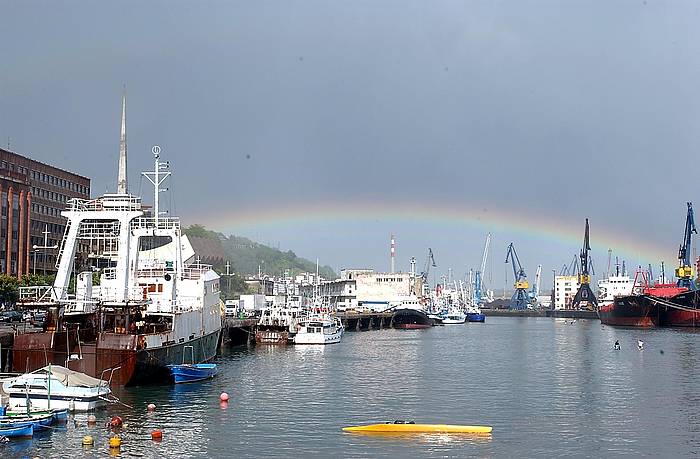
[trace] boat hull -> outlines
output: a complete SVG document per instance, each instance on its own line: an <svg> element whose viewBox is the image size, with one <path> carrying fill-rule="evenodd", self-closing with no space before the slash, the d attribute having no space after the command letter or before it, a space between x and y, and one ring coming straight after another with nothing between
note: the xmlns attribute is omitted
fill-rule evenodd
<svg viewBox="0 0 700 459"><path fill-rule="evenodd" d="M29 423L27 425L15 427L4 428L0 428L0 436L15 438L20 437L33 437L34 429L33 424Z"/></svg>
<svg viewBox="0 0 700 459"><path fill-rule="evenodd" d="M289 340L289 333L287 329L257 329L255 333L255 341L257 344L284 345L288 344Z"/></svg>
<svg viewBox="0 0 700 459"><path fill-rule="evenodd" d="M217 373L217 366L214 364L196 364L192 365L171 365L170 368L173 379L176 384L196 382L213 378Z"/></svg>
<svg viewBox="0 0 700 459"><path fill-rule="evenodd" d="M601 323L607 325L646 328L655 327L661 325L661 310L659 306L650 301L646 295L630 295L618 297L611 303L600 307L598 313Z"/></svg>
<svg viewBox="0 0 700 459"><path fill-rule="evenodd" d="M399 309L395 311L392 317L392 323L394 328L399 329L423 329L433 327L433 322L427 314L419 310L405 308L407 309Z"/></svg>
<svg viewBox="0 0 700 459"><path fill-rule="evenodd" d="M485 322L485 315L481 313L467 313L467 318L468 322L476 322L481 323Z"/></svg>
<svg viewBox="0 0 700 459"><path fill-rule="evenodd" d="M340 342L343 334L343 330L339 330L336 332L331 334L313 333L303 333L301 334L297 333L294 338L294 345L320 345L335 344Z"/></svg>
<svg viewBox="0 0 700 459"><path fill-rule="evenodd" d="M435 424L404 424L387 423L383 424L376 424L361 426L344 427L343 431L356 432L368 432L372 433L381 432L422 433L462 433L487 434L492 432L492 426L477 426L457 425Z"/></svg>

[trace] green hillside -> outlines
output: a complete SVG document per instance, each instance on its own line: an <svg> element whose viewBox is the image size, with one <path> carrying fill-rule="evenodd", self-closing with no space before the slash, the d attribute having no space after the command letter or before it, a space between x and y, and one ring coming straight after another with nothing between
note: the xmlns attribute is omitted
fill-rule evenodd
<svg viewBox="0 0 700 459"><path fill-rule="evenodd" d="M185 234L194 236L219 239L224 249L226 257L231 263L231 270L242 275L253 275L258 273L259 265L264 274L279 276L288 270L291 276L303 272L315 272L316 268L315 262L299 257L291 250L284 252L274 248L252 241L248 238L231 235L227 236L221 233L211 231L200 225L192 225L183 229ZM337 276L330 266L319 267L320 275L328 279L335 279Z"/></svg>

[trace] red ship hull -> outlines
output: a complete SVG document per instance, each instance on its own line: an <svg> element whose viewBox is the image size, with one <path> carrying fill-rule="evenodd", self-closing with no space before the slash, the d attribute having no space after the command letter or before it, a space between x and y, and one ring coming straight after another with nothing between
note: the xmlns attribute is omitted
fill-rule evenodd
<svg viewBox="0 0 700 459"><path fill-rule="evenodd" d="M647 328L658 326L661 324L661 311L659 307L648 300L647 296L641 295L632 295L615 298L613 303L601 307L598 312L601 323L608 325Z"/></svg>

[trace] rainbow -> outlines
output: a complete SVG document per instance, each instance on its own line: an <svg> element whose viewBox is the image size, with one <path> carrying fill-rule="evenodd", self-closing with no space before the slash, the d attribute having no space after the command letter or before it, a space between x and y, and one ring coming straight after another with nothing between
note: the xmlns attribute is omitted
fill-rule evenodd
<svg viewBox="0 0 700 459"><path fill-rule="evenodd" d="M340 202L319 202L297 204L278 204L237 209L212 214L190 215L192 221L225 234L238 234L258 228L273 227L280 229L298 228L323 222L346 223L371 222L375 221L416 224L427 223L438 223L442 225L452 225L486 231L514 233L579 249L582 242L585 216L575 221L544 215L533 216L515 211L490 207L479 208L462 205L437 205L433 203L407 202L390 203L366 201ZM662 260L673 263L675 247L663 247L652 241L613 231L604 224L591 220L591 245L600 252L612 248L616 254L655 264Z"/></svg>

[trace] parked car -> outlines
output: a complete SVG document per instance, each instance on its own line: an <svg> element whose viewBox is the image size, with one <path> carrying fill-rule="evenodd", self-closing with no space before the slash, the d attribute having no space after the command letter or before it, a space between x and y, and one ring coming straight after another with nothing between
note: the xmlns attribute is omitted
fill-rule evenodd
<svg viewBox="0 0 700 459"><path fill-rule="evenodd" d="M34 313L33 317L30 322L33 326L39 327L43 327L45 321L48 313L41 311Z"/></svg>
<svg viewBox="0 0 700 459"><path fill-rule="evenodd" d="M23 320L23 316L21 312L17 311L8 311L1 314L0 315L0 321L3 322L19 322Z"/></svg>

